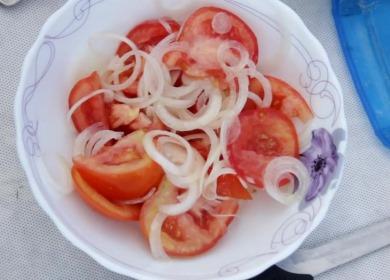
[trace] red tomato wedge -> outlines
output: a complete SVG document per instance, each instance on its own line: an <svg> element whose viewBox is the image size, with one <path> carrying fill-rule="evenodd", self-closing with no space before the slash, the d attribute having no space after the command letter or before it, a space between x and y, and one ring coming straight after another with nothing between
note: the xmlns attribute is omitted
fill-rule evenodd
<svg viewBox="0 0 390 280"><path fill-rule="evenodd" d="M145 196L150 190L158 185L163 175L161 167L149 158L143 150L142 142L145 132L140 130L128 135L112 146L105 147L102 152L93 157L77 157L73 159L75 168L89 185L93 186L96 191L108 199L112 201L130 200Z"/></svg>
<svg viewBox="0 0 390 280"><path fill-rule="evenodd" d="M93 124L100 122L106 127L108 127L108 117L106 111L103 95L99 95L92 98L85 102L73 113L72 118L75 128L80 132ZM101 85L100 78L96 71L91 74L91 75L77 82L71 91L68 99L69 107L70 108L79 100L83 97L97 90L101 89Z"/></svg>
<svg viewBox="0 0 390 280"><path fill-rule="evenodd" d="M159 20L147 20L138 25L128 32L127 37L135 43L139 49L146 51L150 51L150 47L153 47L159 43L163 39L170 34L162 24ZM119 57L130 51L132 49L126 44L122 42L116 52ZM173 32L179 31L180 25L176 21L169 19L163 19L169 25Z"/></svg>
<svg viewBox="0 0 390 280"><path fill-rule="evenodd" d="M298 91L291 86L285 82L279 79L273 77L267 76L272 86L273 100L271 107L281 111L290 118L298 117L303 123L305 123L313 118L313 114L310 108L307 103ZM262 86L257 79L250 79L250 90L254 93L263 98L264 94L264 91ZM257 108L253 101L249 101L246 106L245 110Z"/></svg>
<svg viewBox="0 0 390 280"><path fill-rule="evenodd" d="M249 178L253 179L258 187L263 187L263 173L266 166L273 158L281 156L290 156L297 157L299 153L299 146L298 137L294 126L291 120L278 110L272 109L258 109L244 112L239 116L240 126L240 133L236 140L228 144L229 159L234 168L242 178Z"/></svg>
<svg viewBox="0 0 390 280"><path fill-rule="evenodd" d="M228 174L230 175L225 175L221 176L218 178L217 189L217 194L220 196L227 197L244 200L250 200L253 198L252 197L248 190L244 188L240 181L236 175Z"/></svg>
<svg viewBox="0 0 390 280"><path fill-rule="evenodd" d="M169 217L164 223L162 229L162 243L164 248L168 255L179 257L188 257L202 254L216 245L226 232L229 225L233 221L233 216L238 210L239 206L236 200L226 200L217 205L214 209L217 214L222 216L215 217L204 211L198 211L192 210L182 215ZM160 205L177 203L178 190L168 181L164 179L160 185L156 194L148 201L144 204L141 210L140 220L141 228L146 238L149 238L150 227L154 218L158 212Z"/></svg>
<svg viewBox="0 0 390 280"><path fill-rule="evenodd" d="M220 45L223 41L230 40L239 42L249 53L250 58L257 64L259 53L258 44L256 36L248 25L236 15L226 10L215 7L203 7L194 12L186 21L183 26L177 41L189 42L190 48L188 53L171 52L164 57L165 63L172 69L177 68L181 69L188 75L195 77L207 77L211 75L219 80L225 76L217 60L217 51ZM219 14L223 14L227 20L231 25L231 29L224 34L216 33L213 29L212 24L214 17Z"/></svg>
<svg viewBox="0 0 390 280"><path fill-rule="evenodd" d="M127 206L123 205L118 205L111 202L101 195L91 186L82 178L75 168L72 168L72 177L74 181L76 190L84 201L92 208L101 214L109 218L123 221L138 220L141 208L141 205L131 205Z"/></svg>
<svg viewBox="0 0 390 280"><path fill-rule="evenodd" d="M158 44L164 38L169 35L169 33L159 20L147 20L138 25L128 32L127 37L135 43L139 49L149 52L151 48ZM128 97L132 97L137 95L138 82L134 82L128 89L124 90L124 92ZM123 42L119 45L116 54L121 57L132 49L128 45ZM172 32L176 32L180 29L180 25L176 21L168 19L163 20L168 24L172 30ZM127 71L120 75L120 81L123 82L128 78L131 73ZM130 63L132 59L129 59L128 63Z"/></svg>

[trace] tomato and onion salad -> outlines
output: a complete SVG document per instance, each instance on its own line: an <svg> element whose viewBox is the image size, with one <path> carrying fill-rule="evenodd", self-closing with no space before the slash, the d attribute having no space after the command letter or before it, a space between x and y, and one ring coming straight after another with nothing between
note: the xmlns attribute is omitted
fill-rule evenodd
<svg viewBox="0 0 390 280"><path fill-rule="evenodd" d="M195 256L208 251L222 238L239 210L239 204L251 202L253 188L264 188L271 197L285 205L301 200L308 188L309 174L298 158L301 142L295 125L297 118L303 125L313 120L313 114L303 97L290 85L278 78L263 75L257 68L261 55L257 37L248 24L232 12L216 7L203 7L193 12L182 24L168 18L154 19L139 23L124 36L111 33L99 34L100 39L117 41L119 45L115 54L106 67L78 81L70 92L68 116L78 132L74 145L72 175L78 194L89 206L107 217L122 221L139 220L142 231L149 243L153 256L158 258Z"/></svg>

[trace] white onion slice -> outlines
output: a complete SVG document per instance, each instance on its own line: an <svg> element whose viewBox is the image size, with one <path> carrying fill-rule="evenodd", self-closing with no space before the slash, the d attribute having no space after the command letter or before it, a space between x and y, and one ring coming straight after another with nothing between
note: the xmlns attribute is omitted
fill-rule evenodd
<svg viewBox="0 0 390 280"><path fill-rule="evenodd" d="M170 72L170 78L171 84L172 86L176 84L178 81L181 75L181 70L173 70L171 71Z"/></svg>
<svg viewBox="0 0 390 280"><path fill-rule="evenodd" d="M162 231L162 227L167 217L167 215L161 213L157 213L157 214L154 218L150 227L149 242L150 247L153 257L157 258L158 259L168 259L168 257L163 247L161 237Z"/></svg>
<svg viewBox="0 0 390 280"><path fill-rule="evenodd" d="M218 62L222 68L228 76L232 73L236 74L237 73L244 69L245 66L248 65L250 59L248 52L242 44L237 41L227 40L220 45L217 51L217 58ZM231 49L237 50L240 55L239 60L231 51Z"/></svg>
<svg viewBox="0 0 390 280"><path fill-rule="evenodd" d="M155 108L155 112L161 121L166 125L172 129L179 131L189 131L194 130L200 127L206 127L216 119L221 108L222 104L222 97L218 89L215 89L209 93L210 98L208 104L204 107L205 109L201 113L191 120L179 118L172 114L166 107L161 104L157 104Z"/></svg>
<svg viewBox="0 0 390 280"><path fill-rule="evenodd" d="M119 132L110 130L100 130L91 136L91 137L88 141L88 142L85 149L85 155L88 156L93 156L97 154L105 144L111 140L118 140L122 138L124 134L123 132Z"/></svg>
<svg viewBox="0 0 390 280"><path fill-rule="evenodd" d="M209 141L209 136L208 138L207 134L203 133L195 133L197 134L193 134L185 136L184 137L185 139L189 141L198 140Z"/></svg>
<svg viewBox="0 0 390 280"><path fill-rule="evenodd" d="M73 149L73 157L80 156L85 156L86 154L85 150L88 142L91 137L97 132L103 129L104 125L101 123L96 123L83 130L76 138Z"/></svg>
<svg viewBox="0 0 390 280"><path fill-rule="evenodd" d="M284 156L273 159L267 166L265 170L264 177L264 185L265 189L270 196L277 201L281 203L286 205L290 205L301 200L307 192L309 188L310 180L310 176L307 169L303 163L296 158ZM281 190L279 185L280 181L286 174L293 174L296 178L299 184L297 188L294 193L286 193Z"/></svg>
<svg viewBox="0 0 390 280"><path fill-rule="evenodd" d="M232 28L232 23L229 17L226 13L222 12L218 12L213 18L212 23L212 27L215 32L222 35L228 33Z"/></svg>
<svg viewBox="0 0 390 280"><path fill-rule="evenodd" d="M174 216L179 215L185 213L191 209L195 204L199 198L201 194L197 185L198 184L192 184L194 185L190 186L183 197L182 201L176 204L163 205L159 208L161 212L170 216Z"/></svg>
<svg viewBox="0 0 390 280"><path fill-rule="evenodd" d="M120 84L114 85L111 84L111 81L108 82L103 79L102 82L104 88L113 90L114 91L119 91L123 90L127 88L136 81L141 72L142 66L142 62L140 54L136 44L126 37L117 34L111 33L100 33L95 36L117 40L125 43L130 47L131 51L124 55L120 59L124 62L133 55L135 59L134 68L129 78L124 82Z"/></svg>
<svg viewBox="0 0 390 280"><path fill-rule="evenodd" d="M295 128L299 137L300 148L300 152L302 153L308 149L310 147L312 138L313 124L313 120L308 121L307 123L303 123L299 118L292 118Z"/></svg>
<svg viewBox="0 0 390 280"><path fill-rule="evenodd" d="M159 19L159 21L160 23L169 34L173 33L173 31L169 23L164 19Z"/></svg>
<svg viewBox="0 0 390 280"><path fill-rule="evenodd" d="M218 116L218 120L212 124L213 129L217 129L221 127L223 121L230 118L238 116L241 112L245 106L247 102L249 94L248 87L249 89L249 80L247 76L241 74L238 78L239 86L240 88L237 99L234 105L230 108L228 108L220 112ZM231 94L234 94L234 89L232 89Z"/></svg>
<svg viewBox="0 0 390 280"><path fill-rule="evenodd" d="M143 143L144 148L147 154L156 162L168 173L179 176L186 175L190 169L194 161L194 153L193 149L189 143L185 139L178 135L174 133L169 132L160 130L154 130L147 133L144 138ZM154 141L155 138L160 136L166 136L171 138L176 141L177 144L183 147L186 151L186 157L185 161L181 164L176 164L170 160L160 151L158 149Z"/></svg>
<svg viewBox="0 0 390 280"><path fill-rule="evenodd" d="M207 199L207 200L224 199L224 197L219 197L217 193L217 188L218 178L224 175L228 175L231 174L235 175L237 174L235 170L231 168L227 167L223 167L222 165L214 165L212 171L208 177L205 182L205 186L203 192L203 197Z"/></svg>
<svg viewBox="0 0 390 280"><path fill-rule="evenodd" d="M203 192L204 183L207 173L209 169L214 163L215 162L219 160L221 153L221 145L220 145L218 137L213 129L209 128L202 128L202 130L206 133L209 138L210 142L210 150L206 161L204 166L202 170L202 173L200 179L200 187Z"/></svg>
<svg viewBox="0 0 390 280"><path fill-rule="evenodd" d="M114 94L114 92L110 90L104 89L100 89L95 91L94 91L85 96L81 98L75 103L72 106L69 110L67 114L67 119L70 120L73 114L82 104L86 102L90 99L94 97L102 94L110 96L109 100Z"/></svg>
<svg viewBox="0 0 390 280"><path fill-rule="evenodd" d="M156 191L156 188L153 188L143 197L135 199L122 201L118 201L117 203L121 205L135 205L143 203L151 198Z"/></svg>
<svg viewBox="0 0 390 280"><path fill-rule="evenodd" d="M169 173L166 173L167 179L174 185L179 188L186 189L188 189L190 186L198 181L202 173L203 167L205 163L204 159L203 158L196 149L192 148L195 155L195 160L194 164L191 169L191 173L187 175L181 176L174 175Z"/></svg>
<svg viewBox="0 0 390 280"><path fill-rule="evenodd" d="M262 106L263 101L262 100L258 95L252 92L249 92L248 99L252 100L257 106L257 107L261 108Z"/></svg>
<svg viewBox="0 0 390 280"><path fill-rule="evenodd" d="M254 78L259 81L263 88L264 92L264 96L263 98L261 107L266 108L270 107L272 103L273 99L272 88L270 81L260 72L253 68L251 68L247 70L248 74L248 75Z"/></svg>

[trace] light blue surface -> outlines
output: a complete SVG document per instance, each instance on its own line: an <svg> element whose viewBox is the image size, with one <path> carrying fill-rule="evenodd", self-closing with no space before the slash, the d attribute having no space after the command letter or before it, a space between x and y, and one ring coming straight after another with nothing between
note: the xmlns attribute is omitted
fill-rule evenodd
<svg viewBox="0 0 390 280"><path fill-rule="evenodd" d="M386 0L333 0L333 12L341 43L349 67L358 92L376 134L385 145L390 148L390 1Z"/></svg>

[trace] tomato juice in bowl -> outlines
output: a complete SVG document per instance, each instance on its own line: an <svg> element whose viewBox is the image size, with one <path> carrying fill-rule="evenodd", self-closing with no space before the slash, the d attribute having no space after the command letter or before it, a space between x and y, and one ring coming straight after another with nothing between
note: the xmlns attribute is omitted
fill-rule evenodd
<svg viewBox="0 0 390 280"><path fill-rule="evenodd" d="M323 49L293 12L278 1L190 1L175 10L164 5L164 1L145 1L142 8L131 2L107 1L70 1L48 21L26 59L21 83L15 105L19 154L37 200L68 239L103 265L116 272L141 279L244 279L256 274L291 254L321 221L336 190L342 171L346 132L341 90ZM279 20L282 13L286 20Z"/></svg>

